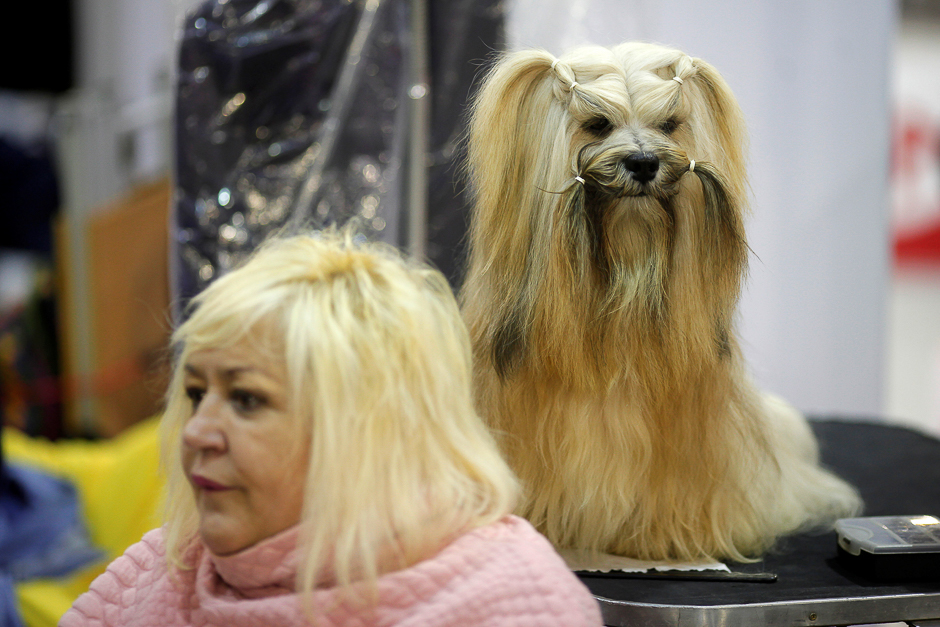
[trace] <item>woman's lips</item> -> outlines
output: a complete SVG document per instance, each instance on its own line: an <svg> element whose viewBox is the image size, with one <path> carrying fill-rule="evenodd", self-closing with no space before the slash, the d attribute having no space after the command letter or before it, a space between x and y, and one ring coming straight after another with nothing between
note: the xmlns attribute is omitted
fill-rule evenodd
<svg viewBox="0 0 940 627"><path fill-rule="evenodd" d="M191 480L194 485L199 488L210 491L221 491L231 489L229 487L199 475L192 475Z"/></svg>

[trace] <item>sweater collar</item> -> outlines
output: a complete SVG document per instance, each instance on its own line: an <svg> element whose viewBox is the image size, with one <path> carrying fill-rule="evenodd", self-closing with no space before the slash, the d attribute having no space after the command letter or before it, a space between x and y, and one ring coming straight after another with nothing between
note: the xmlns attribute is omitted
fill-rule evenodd
<svg viewBox="0 0 940 627"><path fill-rule="evenodd" d="M280 592L294 592L297 567L297 542L299 534L299 524L265 539L235 554L224 556L218 556L206 550L204 557L223 581L243 595L249 597L266 596Z"/></svg>

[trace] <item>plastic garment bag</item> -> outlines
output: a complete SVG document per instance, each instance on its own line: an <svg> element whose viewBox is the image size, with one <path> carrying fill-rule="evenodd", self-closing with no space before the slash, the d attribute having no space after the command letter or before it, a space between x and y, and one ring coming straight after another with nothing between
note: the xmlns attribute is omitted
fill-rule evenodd
<svg viewBox="0 0 940 627"><path fill-rule="evenodd" d="M459 245L465 230L465 196L459 179L460 139L474 79L501 37L502 6L493 0L420 0L210 0L187 16L180 38L176 114L176 186L172 256L175 303L182 304L220 274L236 264L274 230L296 226L317 228L354 219L361 235L407 248L419 235L426 255L456 282L459 275ZM418 198L425 214L417 228L407 213ZM423 117L414 115L418 104L425 106Z"/></svg>

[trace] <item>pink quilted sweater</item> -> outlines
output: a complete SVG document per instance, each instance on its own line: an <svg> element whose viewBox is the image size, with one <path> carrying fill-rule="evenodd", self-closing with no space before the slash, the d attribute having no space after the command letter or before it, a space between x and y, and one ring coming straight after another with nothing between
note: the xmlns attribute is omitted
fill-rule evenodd
<svg viewBox="0 0 940 627"><path fill-rule="evenodd" d="M599 607L584 585L571 573L547 541L525 521L512 515L498 522L464 534L432 558L378 578L378 604L370 610L342 600L334 588L317 589L314 593L314 606L323 610L315 624L319 627L349 626L452 627L489 626L493 627L552 626L564 627L601 626ZM167 569L161 529L150 531L98 577L60 621L59 627L92 626L217 626L224 627L309 625L294 589L297 528L286 531L232 556L218 557L196 544L191 550L197 567L171 580Z"/></svg>

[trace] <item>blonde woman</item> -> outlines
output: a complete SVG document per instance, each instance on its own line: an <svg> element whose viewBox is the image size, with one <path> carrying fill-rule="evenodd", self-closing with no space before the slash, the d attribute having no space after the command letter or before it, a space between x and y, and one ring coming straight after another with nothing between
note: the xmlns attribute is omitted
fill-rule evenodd
<svg viewBox="0 0 940 627"><path fill-rule="evenodd" d="M472 407L469 340L447 283L439 272L407 262L386 246L353 243L347 234L315 234L276 239L263 246L244 266L217 280L195 299L188 318L175 333L176 362L162 425L162 456L169 478L165 526L149 533L112 564L62 618L61 627L84 625L329 625L559 625L601 625L597 603L530 524L509 514L517 498L517 483Z"/></svg>

